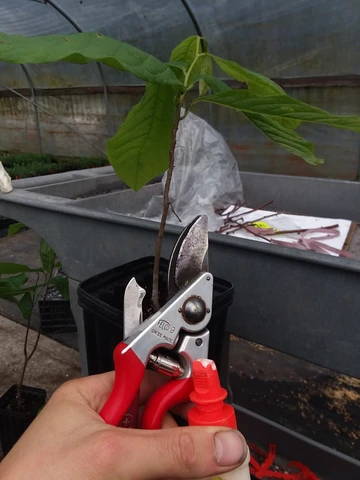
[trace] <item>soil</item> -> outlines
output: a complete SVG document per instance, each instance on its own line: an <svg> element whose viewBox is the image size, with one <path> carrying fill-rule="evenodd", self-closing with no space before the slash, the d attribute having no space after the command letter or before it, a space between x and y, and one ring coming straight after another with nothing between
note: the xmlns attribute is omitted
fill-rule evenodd
<svg viewBox="0 0 360 480"><path fill-rule="evenodd" d="M0 238L2 237L6 237L8 234L8 228L11 224L16 223L16 221L11 219L0 216Z"/></svg>
<svg viewBox="0 0 360 480"><path fill-rule="evenodd" d="M231 340L230 361L230 380L235 402L330 447L360 459L360 379L345 376L275 351L246 341L233 336Z"/></svg>
<svg viewBox="0 0 360 480"><path fill-rule="evenodd" d="M36 392L32 392L24 391L21 386L19 394L14 394L10 397L9 401L4 409L12 412L16 414L19 413L28 416L32 415L37 412L43 403L41 393Z"/></svg>
<svg viewBox="0 0 360 480"><path fill-rule="evenodd" d="M13 385L0 399L0 425L1 423L0 436L1 440L0 445L0 458L9 451L44 405L46 400L46 391L24 386Z"/></svg>
<svg viewBox="0 0 360 480"><path fill-rule="evenodd" d="M125 289L129 280L130 280L131 276L127 276L126 278L119 279L119 281L111 283L111 285L107 285L97 291L96 296L105 303L115 308L119 308L119 298L123 298ZM151 297L152 273L152 268L145 271L136 272L136 279L139 285L147 291L143 301L143 308L144 320L154 313ZM165 271L160 271L159 289L160 291L160 305L165 305L167 298L167 277Z"/></svg>

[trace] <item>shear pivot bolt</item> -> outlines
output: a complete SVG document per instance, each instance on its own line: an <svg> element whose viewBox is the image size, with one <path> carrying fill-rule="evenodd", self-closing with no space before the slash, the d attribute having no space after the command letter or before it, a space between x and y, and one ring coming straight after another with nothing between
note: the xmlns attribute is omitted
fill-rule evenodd
<svg viewBox="0 0 360 480"><path fill-rule="evenodd" d="M201 298L196 296L193 296L188 298L185 302L182 307L182 315L185 321L191 324L195 324L202 321L206 314L206 307L205 303Z"/></svg>

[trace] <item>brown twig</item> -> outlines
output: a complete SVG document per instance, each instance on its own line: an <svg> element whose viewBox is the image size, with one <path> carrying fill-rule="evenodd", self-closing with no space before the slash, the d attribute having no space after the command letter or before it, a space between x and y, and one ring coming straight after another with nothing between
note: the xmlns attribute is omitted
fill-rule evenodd
<svg viewBox="0 0 360 480"><path fill-rule="evenodd" d="M226 234L233 233L231 232L237 231L248 226L254 225L255 223L267 218L269 218L278 215L278 213L273 213L275 214L266 215L250 221L240 223L238 220L234 220L232 217L229 222L229 223L219 228L217 232L222 233L226 232Z"/></svg>
<svg viewBox="0 0 360 480"><path fill-rule="evenodd" d="M174 166L174 157L176 142L176 136L180 120L180 106L178 106L176 114L176 118L172 134L172 142L169 154L169 163L163 196L163 209L157 238L155 244L154 267L153 271L152 294L152 304L155 311L156 311L160 308L159 295L159 286L160 264L161 251L167 217L168 216L169 208L171 204L169 196L171 182Z"/></svg>
<svg viewBox="0 0 360 480"><path fill-rule="evenodd" d="M280 230L272 233L268 235L274 236L272 235L280 235L294 233L301 233L305 232L309 230L308 228L304 228L302 229L284 230ZM326 229L331 229L336 228L340 225L337 224L332 225L323 227L320 227Z"/></svg>
<svg viewBox="0 0 360 480"><path fill-rule="evenodd" d="M38 272L37 276L35 286L34 294L32 298L30 311L29 315L27 319L26 332L23 349L24 356L24 360L19 382L19 386L23 385L24 380L27 367L30 361L37 349L40 338L40 327L38 328L36 338L31 350L28 354L28 346L29 336L31 325L34 308L36 304L40 298L45 298L47 294L48 289L50 280L52 279L55 267L55 262L51 267L50 271L45 277L45 283L39 286L39 282L40 276Z"/></svg>
<svg viewBox="0 0 360 480"><path fill-rule="evenodd" d="M241 224L243 226L248 225L252 225L260 221L268 218L273 217L278 215L278 213L276 213L272 214L266 215L250 221L245 222Z"/></svg>
<svg viewBox="0 0 360 480"><path fill-rule="evenodd" d="M260 238L270 243L271 243L271 240L267 238L266 237L266 236L260 234L253 231L247 228L249 227L245 226L244 225L244 229L255 236Z"/></svg>
<svg viewBox="0 0 360 480"><path fill-rule="evenodd" d="M253 208L239 214L241 216L247 215L256 211L261 210L273 203L273 200L271 200L255 208ZM237 217L235 214L235 218Z"/></svg>
<svg viewBox="0 0 360 480"><path fill-rule="evenodd" d="M224 233L227 235L243 229L255 236L260 238L268 242L272 242L266 236L254 231L249 229L248 227L262 220L278 215L278 213L273 213L268 215L264 215L256 219L250 220L246 222L240 222L240 220L243 220L243 216L254 212L260 210L269 205L274 201L271 200L262 205L257 208L253 208L241 213L236 215L236 211L241 207L241 204L237 204L233 205L229 212L223 214L227 209L220 210L216 211L219 215L226 217L224 221L224 225L220 227L217 231L220 233Z"/></svg>
<svg viewBox="0 0 360 480"><path fill-rule="evenodd" d="M244 212L236 214L236 212L242 206L238 204L232 205L230 209L228 207L222 210L218 210L215 212L224 217L224 224L217 231L220 233L224 233L227 235L234 233L242 229L246 230L249 233L267 242L272 243L279 242L268 237L293 233L303 233L309 231L309 228L282 230L276 231L273 228L265 229L262 233L260 228L256 226L256 222L279 215L280 212L273 213L259 217L259 218L244 222L243 217L258 210L261 210L273 202L270 201L257 208L250 209ZM338 227L338 223L321 228L330 230ZM249 228L253 226L256 228Z"/></svg>
<svg viewBox="0 0 360 480"><path fill-rule="evenodd" d="M27 319L25 339L24 340L23 348L24 360L21 373L20 375L19 384L20 386L23 385L25 375L27 367L29 361L28 348L29 332L30 334L31 323L33 311L35 304L36 300L36 296L34 292L31 304L31 307L29 315ZM40 276L38 272L35 284L35 291L37 290Z"/></svg>
<svg viewBox="0 0 360 480"><path fill-rule="evenodd" d="M218 215L225 217L224 224L217 230L219 233L223 233L230 229L232 231L235 227L235 231L241 228L245 225L248 225L261 220L265 218L272 216L278 215L278 213L274 213L251 221L239 223L243 216L247 215L256 211L260 210L274 202L272 200L262 204L258 207L250 209L244 212L236 214L237 210L238 210L242 207L242 203L237 203L229 207L224 208L215 210Z"/></svg>
<svg viewBox="0 0 360 480"><path fill-rule="evenodd" d="M182 220L181 219L175 210L173 206L173 204L174 203L170 202L170 206L171 210L176 217L179 222L182 223Z"/></svg>

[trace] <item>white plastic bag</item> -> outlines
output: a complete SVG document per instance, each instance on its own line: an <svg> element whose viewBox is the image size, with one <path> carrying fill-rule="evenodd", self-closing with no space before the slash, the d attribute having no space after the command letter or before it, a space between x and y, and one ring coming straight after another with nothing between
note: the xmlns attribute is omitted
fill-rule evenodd
<svg viewBox="0 0 360 480"><path fill-rule="evenodd" d="M180 122L177 134L174 169L170 191L170 196L172 208L181 220L181 224L186 225L198 214L207 214L209 221L209 230L213 231L217 229L223 221L215 214L215 209L220 208L243 201L243 189L237 162L222 136L204 120L192 113L188 113L186 117ZM162 196L154 196L140 215L155 220L159 220L162 208ZM180 224L176 216L171 210L168 219L169 223ZM166 180L166 174L163 179L163 188Z"/></svg>
<svg viewBox="0 0 360 480"><path fill-rule="evenodd" d="M1 161L0 164L0 192L4 193L8 193L12 191L13 189L10 176L9 175L5 169Z"/></svg>

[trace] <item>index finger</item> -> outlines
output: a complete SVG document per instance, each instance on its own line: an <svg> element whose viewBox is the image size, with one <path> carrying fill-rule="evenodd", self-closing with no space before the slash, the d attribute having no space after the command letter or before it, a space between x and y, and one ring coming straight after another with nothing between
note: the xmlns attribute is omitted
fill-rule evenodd
<svg viewBox="0 0 360 480"><path fill-rule="evenodd" d="M98 413L106 402L112 391L115 377L115 371L80 378L69 383L68 390L72 400L76 400L89 406L90 408ZM140 404L144 404L154 391L168 381L168 378L152 371L145 371L145 375L139 390L140 400ZM131 377L130 375L129 381L131 381Z"/></svg>

